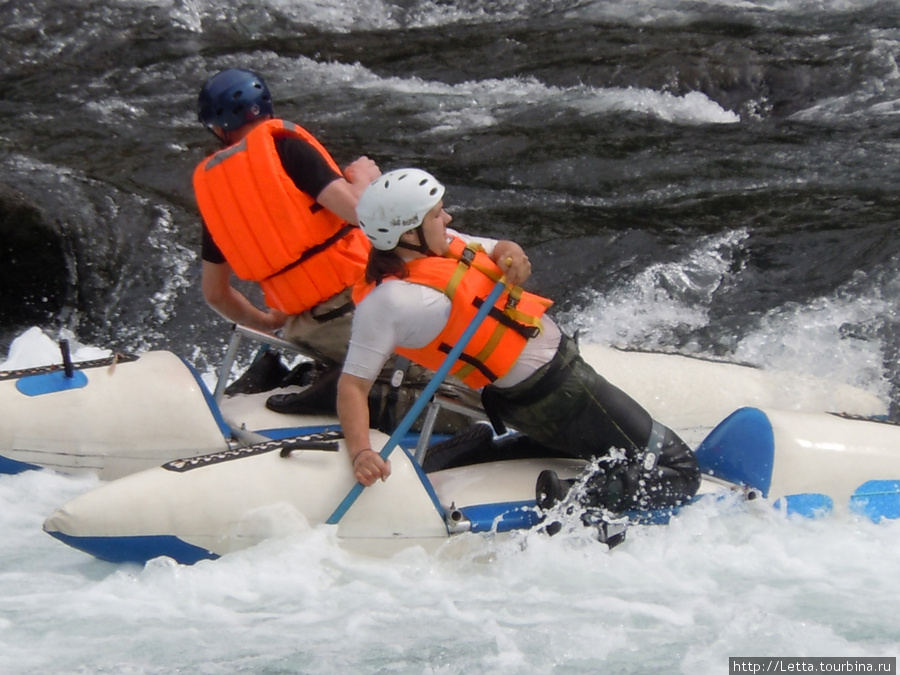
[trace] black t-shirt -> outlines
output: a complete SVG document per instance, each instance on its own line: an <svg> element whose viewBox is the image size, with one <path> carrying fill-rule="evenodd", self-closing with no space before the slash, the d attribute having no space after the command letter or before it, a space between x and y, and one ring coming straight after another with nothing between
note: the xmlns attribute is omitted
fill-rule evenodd
<svg viewBox="0 0 900 675"><path fill-rule="evenodd" d="M285 171L299 190L315 198L331 183L342 176L334 170L316 149L305 140L294 138L284 138L275 141L275 145ZM226 260L204 222L202 233L201 256L202 260L216 264L223 264Z"/></svg>

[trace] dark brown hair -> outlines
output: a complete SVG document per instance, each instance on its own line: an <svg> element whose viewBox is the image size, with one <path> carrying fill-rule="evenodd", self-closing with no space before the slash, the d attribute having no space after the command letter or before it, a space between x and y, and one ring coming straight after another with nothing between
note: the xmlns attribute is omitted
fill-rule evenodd
<svg viewBox="0 0 900 675"><path fill-rule="evenodd" d="M365 277L367 282L379 284L387 277L405 278L409 273L405 262L397 253L396 249L385 251L376 249L373 247L370 251L366 269Z"/></svg>

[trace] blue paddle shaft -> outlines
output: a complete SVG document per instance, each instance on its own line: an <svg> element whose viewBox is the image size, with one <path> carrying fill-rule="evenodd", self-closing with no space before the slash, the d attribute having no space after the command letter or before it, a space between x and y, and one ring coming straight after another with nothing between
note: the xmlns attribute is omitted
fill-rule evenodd
<svg viewBox="0 0 900 675"><path fill-rule="evenodd" d="M441 366L401 421L380 452L382 459L386 460L408 431L437 390L462 352L505 289L505 284L502 278L494 287L457 343L449 352ZM361 494L364 487L361 483L357 482L326 522L330 524L337 524Z"/></svg>

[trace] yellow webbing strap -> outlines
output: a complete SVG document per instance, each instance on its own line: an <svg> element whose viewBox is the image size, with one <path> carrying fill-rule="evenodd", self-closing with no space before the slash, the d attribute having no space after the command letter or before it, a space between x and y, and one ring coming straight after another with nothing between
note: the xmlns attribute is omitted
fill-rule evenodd
<svg viewBox="0 0 900 675"><path fill-rule="evenodd" d="M466 252L471 252L469 257L465 252L459 260L459 264L450 281L445 292L451 300L462 277L470 267L477 270L496 283L503 276L501 271L473 263L475 253L484 251L480 244L472 242L466 245ZM519 286L507 286L508 296L506 305L503 311L509 318L525 326L535 327L542 333L543 327L540 319L521 312L516 308L524 290ZM540 302L547 307L552 305L551 301L540 298Z"/></svg>
<svg viewBox="0 0 900 675"><path fill-rule="evenodd" d="M504 334L509 328L499 323L497 323L491 336L484 346L473 358L481 363L485 363L487 359L498 345ZM455 375L461 379L463 379L468 375L475 370L475 366L466 363Z"/></svg>
<svg viewBox="0 0 900 675"><path fill-rule="evenodd" d="M483 251L482 245L472 242L467 244L463 255L457 258L458 264L445 289L442 289L445 295L452 300L461 281L470 268L477 270L496 283L504 276L499 270L474 263L475 253ZM522 296L523 290L520 286L507 286L508 296L506 306L503 313L514 321L524 326L533 327L542 332L543 325L540 319L521 312L517 308L518 303ZM500 342L505 331L511 329L498 322L488 341L474 358L483 364ZM462 379L474 371L476 366L466 364L453 374ZM541 299L542 303L549 307L552 302Z"/></svg>

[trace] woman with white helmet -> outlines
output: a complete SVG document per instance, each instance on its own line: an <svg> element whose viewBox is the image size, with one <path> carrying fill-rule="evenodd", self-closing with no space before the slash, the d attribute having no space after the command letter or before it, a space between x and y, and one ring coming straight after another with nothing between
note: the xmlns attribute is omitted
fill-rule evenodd
<svg viewBox="0 0 900 675"><path fill-rule="evenodd" d="M530 262L515 242L466 238L446 228L452 218L443 208L444 187L431 175L419 169L402 169L386 173L366 187L356 207L360 226L372 243L365 282L354 290L356 309L348 353L338 387L338 411L357 480L367 486L390 476L390 464L370 447L367 394L387 358L395 352L436 371L502 275L509 285L449 373L481 392L485 410L493 417L557 452L584 459L605 458L601 469L589 480L588 503L618 512L678 505L693 496L699 484L699 472L693 452L674 432L657 422L634 400L600 376L581 358L575 343L544 313L552 303L519 287L530 276Z"/></svg>

